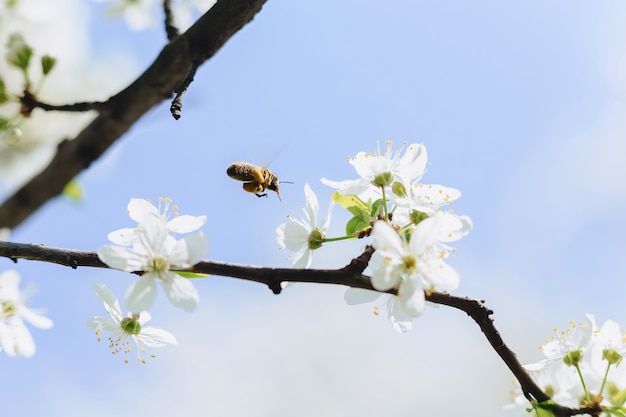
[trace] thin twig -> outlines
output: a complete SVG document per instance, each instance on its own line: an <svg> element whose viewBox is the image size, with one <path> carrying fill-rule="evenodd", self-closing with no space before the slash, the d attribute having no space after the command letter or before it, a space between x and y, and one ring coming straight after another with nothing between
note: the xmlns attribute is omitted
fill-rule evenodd
<svg viewBox="0 0 626 417"><path fill-rule="evenodd" d="M179 29L175 26L173 13L171 7L171 0L163 0L163 7L165 19L164 18L165 29L167 36L168 40L171 41L179 35Z"/></svg>
<svg viewBox="0 0 626 417"><path fill-rule="evenodd" d="M56 105L45 103L38 100L37 97L28 90L25 90L20 98L21 107L20 108L20 114L25 117L29 117L35 108L39 108L46 111L82 112L94 110L100 112L106 109L106 106L104 102L79 102L70 104Z"/></svg>
<svg viewBox="0 0 626 417"><path fill-rule="evenodd" d="M195 74L197 70L203 61L197 54L193 59L189 70L187 75L181 84L178 85L174 91L176 94L172 102L170 109L172 115L176 120L180 119L181 115L182 105L182 97L185 93L191 83L194 79Z"/></svg>

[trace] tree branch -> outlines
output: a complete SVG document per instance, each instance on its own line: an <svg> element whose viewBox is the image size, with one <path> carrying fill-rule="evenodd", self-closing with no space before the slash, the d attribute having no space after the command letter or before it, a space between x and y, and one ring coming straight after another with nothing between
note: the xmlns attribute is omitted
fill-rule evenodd
<svg viewBox="0 0 626 417"><path fill-rule="evenodd" d="M203 261L184 271L238 278L267 285L276 294L281 293L281 282L301 282L342 285L355 288L377 291L372 287L370 277L362 274L373 252L369 245L364 252L343 268L334 270L326 269L302 269L261 267L212 261ZM516 355L504 342L495 326L491 317L493 311L485 306L484 301L451 295L446 293L431 292L425 297L430 302L455 308L463 311L476 322L492 347L512 372L520 384L526 398L541 402L551 399L534 381L519 361ZM0 241L0 257L8 257L17 263L17 259L24 259L54 263L75 268L85 266L90 267L109 268L98 257L95 252L91 252L47 247L42 245L23 244ZM555 416L560 417L584 414L597 415L600 411L599 407L587 407L576 409L555 405L553 410ZM393 289L386 292L390 294L397 293Z"/></svg>
<svg viewBox="0 0 626 417"><path fill-rule="evenodd" d="M259 12L266 0L220 0L188 30L166 45L151 66L135 81L125 89L109 99L104 103L99 115L73 140L61 143L54 158L46 168L5 201L0 207L0 227L14 228L50 199L60 194L67 183L100 156L144 114L155 105L168 98L189 72L194 57L201 57L203 62L212 57L236 32L253 19L254 15Z"/></svg>

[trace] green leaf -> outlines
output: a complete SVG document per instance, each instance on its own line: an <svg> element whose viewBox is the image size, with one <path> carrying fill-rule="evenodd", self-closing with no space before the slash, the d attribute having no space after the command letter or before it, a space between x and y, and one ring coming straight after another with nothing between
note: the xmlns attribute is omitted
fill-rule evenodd
<svg viewBox="0 0 626 417"><path fill-rule="evenodd" d="M619 407L623 406L626 401L626 389L619 391L611 396L610 399L612 405L615 406L619 406Z"/></svg>
<svg viewBox="0 0 626 417"><path fill-rule="evenodd" d="M370 223L358 217L352 217L354 218L350 219L346 225L346 235L352 236L353 235L358 231L368 229L366 228L370 227Z"/></svg>
<svg viewBox="0 0 626 417"><path fill-rule="evenodd" d="M210 274L204 274L191 272L183 271L174 271L176 274L184 278L194 279L197 278L203 278L209 275Z"/></svg>
<svg viewBox="0 0 626 417"><path fill-rule="evenodd" d="M21 69L25 74L30 64L30 61L33 55L33 50L29 45L24 45L23 47L16 51L16 53L9 58L9 63L16 67Z"/></svg>
<svg viewBox="0 0 626 417"><path fill-rule="evenodd" d="M542 402L534 404L534 409L537 417L554 417L554 412L552 411L555 405L554 401L552 400L547 400Z"/></svg>
<svg viewBox="0 0 626 417"><path fill-rule="evenodd" d="M9 36L7 43L7 48L6 59L8 63L22 70L25 75L33 53L33 49L26 43L24 37L18 33L14 33Z"/></svg>
<svg viewBox="0 0 626 417"><path fill-rule="evenodd" d="M8 100L8 96L6 93L6 87L3 79L0 78L0 104L6 103Z"/></svg>
<svg viewBox="0 0 626 417"><path fill-rule="evenodd" d="M354 195L343 195L336 191L330 196L336 203L350 211L354 216L359 217L364 220L370 218L370 207L356 196Z"/></svg>
<svg viewBox="0 0 626 417"><path fill-rule="evenodd" d="M49 55L46 55L42 56L41 61L42 72L44 76L48 74L54 67L56 63L56 58L53 57Z"/></svg>
<svg viewBox="0 0 626 417"><path fill-rule="evenodd" d="M371 213L371 217L373 218L377 218L378 216L383 214L383 211L381 206L383 202L383 200L382 199L378 199L372 203Z"/></svg>
<svg viewBox="0 0 626 417"><path fill-rule="evenodd" d="M542 409L543 408L539 408L535 409L537 417L554 417L554 414L552 410Z"/></svg>
<svg viewBox="0 0 626 417"><path fill-rule="evenodd" d="M7 130L10 124L10 121L7 119L0 117L0 131Z"/></svg>
<svg viewBox="0 0 626 417"><path fill-rule="evenodd" d="M62 194L70 199L75 202L79 202L83 200L83 194L82 189L78 182L74 179L67 183L63 190Z"/></svg>

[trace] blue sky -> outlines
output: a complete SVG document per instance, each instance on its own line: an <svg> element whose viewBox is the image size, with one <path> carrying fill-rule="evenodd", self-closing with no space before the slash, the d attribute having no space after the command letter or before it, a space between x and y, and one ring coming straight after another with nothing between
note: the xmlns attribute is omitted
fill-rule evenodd
<svg viewBox="0 0 626 417"><path fill-rule="evenodd" d="M178 122L169 117L168 102L151 111L91 169L79 176L86 200L78 205L61 198L52 201L14 232L14 241L96 251L111 230L132 225L124 211L130 197L171 197L183 213L209 216L204 231L212 242L207 259L271 266L289 266L274 239L274 229L290 215L301 216L304 182L309 182L325 208L332 190L319 183L319 178L346 179L356 176L345 158L361 151L375 151L377 141L422 142L428 149L430 164L423 181L458 188L464 193L454 210L472 217L476 229L458 244L453 265L462 277L457 294L486 299L504 338L525 363L541 359L536 346L551 334L552 329L594 312L600 323L610 318L626 326L623 298L626 274L626 227L625 106L626 68L626 6L620 1L591 2L397 1L383 5L375 1L305 2L270 0L258 16L200 69L184 103L183 116ZM32 330L39 350L34 358L19 360L0 357L5 413L24 415L152 415L295 416L460 415L496 416L508 398L512 377L466 314L443 307L429 309L406 335L395 334L384 318L372 315L372 305L346 307L342 287L297 284L277 297L261 285L215 276L197 282L202 302L193 315L173 308L160 292L151 322L176 334L180 345L154 351L158 357L144 366L123 363L83 325L88 318L105 313L90 285L103 281L122 296L132 277L115 271L66 268L34 262L0 260L0 268L17 268L26 283L36 283L40 292L30 305L46 307L56 326L50 331ZM135 72L129 71L128 80L140 73L162 46L164 34L158 29L137 34L124 29L123 22L103 21L94 7L94 56L134 57ZM295 182L281 187L281 198L256 199L224 174L227 166L238 159L268 165L282 179ZM324 246L316 255L313 267L340 267L360 252L361 241ZM330 232L339 235L348 216L336 207Z"/></svg>

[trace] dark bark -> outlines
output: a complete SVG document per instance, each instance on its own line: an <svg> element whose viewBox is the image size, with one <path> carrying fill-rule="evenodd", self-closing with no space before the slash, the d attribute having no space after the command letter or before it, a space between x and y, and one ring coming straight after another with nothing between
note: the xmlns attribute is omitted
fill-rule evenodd
<svg viewBox="0 0 626 417"><path fill-rule="evenodd" d="M61 142L54 158L45 169L6 200L0 207L0 227L15 228L49 200L61 193L67 183L99 157L136 122L147 111L162 101L172 97L173 90L185 79L195 59L204 62L215 54L236 32L253 19L267 0L220 0L186 32L178 36L171 42L165 46L157 58L143 74L129 86L103 103L98 115L75 139ZM164 113L163 117L170 117Z"/></svg>

